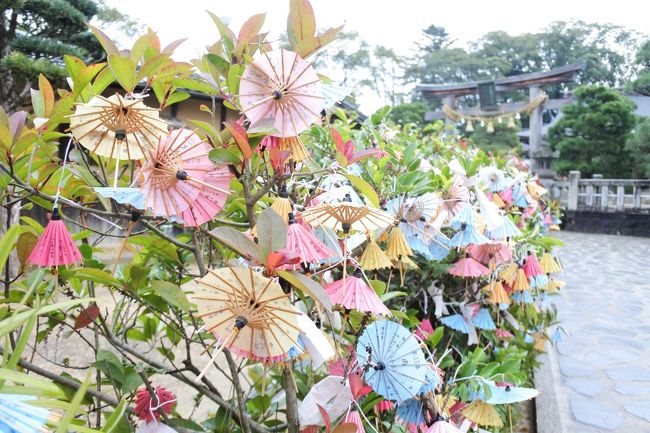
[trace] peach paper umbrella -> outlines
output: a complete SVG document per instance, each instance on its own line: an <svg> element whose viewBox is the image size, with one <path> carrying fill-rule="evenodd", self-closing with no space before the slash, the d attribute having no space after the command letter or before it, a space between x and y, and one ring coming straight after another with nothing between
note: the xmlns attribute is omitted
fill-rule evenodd
<svg viewBox="0 0 650 433"><path fill-rule="evenodd" d="M334 304L338 304L348 309L353 309L374 314L381 314L387 316L391 315L390 311L381 301L374 290L367 284L363 281L361 272L358 268L353 275L346 277L324 286L326 292Z"/></svg>
<svg viewBox="0 0 650 433"><path fill-rule="evenodd" d="M135 160L144 158L147 149L155 146L159 137L166 134L168 130L167 124L159 118L158 109L148 107L139 99L126 99L117 94L107 98L100 95L93 98L86 104L78 104L74 114L70 116L70 129L76 141L97 155L117 160L114 173L114 188L118 187L119 160Z"/></svg>
<svg viewBox="0 0 650 433"><path fill-rule="evenodd" d="M272 119L273 125L278 132L271 135L282 137L294 137L306 130L314 123L319 121L323 100L320 79L311 65L294 52L281 49L258 54L248 66L241 77L239 97L244 112L252 124L268 118Z"/></svg>
<svg viewBox="0 0 650 433"><path fill-rule="evenodd" d="M43 234L37 242L28 258L28 262L38 266L45 267L67 265L82 262L82 257L63 222L57 207L54 207L50 220L47 225Z"/></svg>
<svg viewBox="0 0 650 433"><path fill-rule="evenodd" d="M395 218L383 211L366 206L352 203L349 194L347 194L341 203L327 204L322 204L305 209L301 214L304 221L313 226L322 226L331 228L338 231L342 231L347 234L352 230L366 233L379 229L385 229L395 222Z"/></svg>
<svg viewBox="0 0 650 433"><path fill-rule="evenodd" d="M157 146L149 152L146 164L142 167L141 172L144 179L142 190L145 197L146 207L152 210L154 214L169 217L175 216L188 219L188 225L194 224L214 215L223 205L230 192L228 188L230 179L224 168L214 165L207 155L211 147L192 131L185 129L179 129L161 138Z"/></svg>
<svg viewBox="0 0 650 433"><path fill-rule="evenodd" d="M199 315L205 322L204 329L214 334L220 347L214 353L211 361L201 373L197 379L201 378L223 348L231 348L238 354L249 354L257 359L270 359L286 355L296 344L300 331L297 321L300 312L294 308L278 283L255 272L251 268L235 267L227 267L215 270L209 269L207 274L198 281L198 286L193 297L197 306Z"/></svg>
<svg viewBox="0 0 650 433"><path fill-rule="evenodd" d="M462 277L471 277L473 278L483 276L489 274L489 269L484 266L480 263L470 257L466 257L456 262L453 266L448 272L449 274Z"/></svg>
<svg viewBox="0 0 650 433"><path fill-rule="evenodd" d="M508 262L511 258L511 253L510 249L506 244L500 243L485 243L487 244L471 245L467 248L471 256L478 261L492 266Z"/></svg>

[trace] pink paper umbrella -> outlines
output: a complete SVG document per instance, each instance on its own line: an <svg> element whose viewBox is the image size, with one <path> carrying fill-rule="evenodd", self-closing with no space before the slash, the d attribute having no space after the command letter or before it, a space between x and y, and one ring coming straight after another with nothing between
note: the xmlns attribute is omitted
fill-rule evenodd
<svg viewBox="0 0 650 433"><path fill-rule="evenodd" d="M534 277L543 273L535 254L529 254L523 267L526 277L531 278L529 277Z"/></svg>
<svg viewBox="0 0 650 433"><path fill-rule="evenodd" d="M274 128L279 132L272 134L281 137L293 137L308 129L312 123L319 122L323 102L320 79L311 65L294 52L281 49L273 51L261 53L254 58L253 62L248 65L241 78L239 98L244 112L252 124L268 118L272 119Z"/></svg>
<svg viewBox="0 0 650 433"><path fill-rule="evenodd" d="M353 275L334 282L325 286L324 288L334 304L338 304L348 309L354 309L375 314L391 315L390 311L381 301L373 289L363 281L361 272L358 268Z"/></svg>
<svg viewBox="0 0 650 433"><path fill-rule="evenodd" d="M335 252L314 236L311 229L300 224L296 220L293 213L289 213L286 247L285 248L297 254L300 258L300 262L305 265L327 259L334 256ZM297 269L301 265L287 265L291 269Z"/></svg>
<svg viewBox="0 0 650 433"><path fill-rule="evenodd" d="M43 234L34 247L28 259L29 262L35 265L45 267L67 265L82 262L82 257L77 247L71 237L62 220L57 207L54 207L50 220L47 225Z"/></svg>
<svg viewBox="0 0 650 433"><path fill-rule="evenodd" d="M192 131L185 129L179 129L161 138L157 146L150 151L146 162L141 171L143 179L142 191L145 198L146 207L152 210L154 214L169 217L176 216L181 217L182 213L192 206L196 204L199 197L204 191L210 191L221 194L211 198L220 204L230 191L219 186L223 172L217 172L216 180L211 178L215 171L215 166L208 157L208 153L211 147ZM213 209L204 209L211 212Z"/></svg>
<svg viewBox="0 0 650 433"><path fill-rule="evenodd" d="M346 415L343 422L346 423L351 423L355 425L356 427L356 433L365 433L365 429L363 425L363 422L360 415L358 411L349 411Z"/></svg>
<svg viewBox="0 0 650 433"><path fill-rule="evenodd" d="M230 171L226 165L216 165L205 176L203 180L216 188L203 188L192 205L180 214L180 216L186 226L190 226L197 227L211 220L217 213L221 211L228 197L231 175Z"/></svg>
<svg viewBox="0 0 650 433"><path fill-rule="evenodd" d="M470 255L475 259L485 264L501 264L510 261L511 257L511 253L510 249L506 244L500 243L487 243L489 244L471 245L468 248Z"/></svg>
<svg viewBox="0 0 650 433"><path fill-rule="evenodd" d="M449 274L462 277L471 277L473 278L483 276L489 274L489 269L471 257L467 257L456 262L452 268L448 272Z"/></svg>

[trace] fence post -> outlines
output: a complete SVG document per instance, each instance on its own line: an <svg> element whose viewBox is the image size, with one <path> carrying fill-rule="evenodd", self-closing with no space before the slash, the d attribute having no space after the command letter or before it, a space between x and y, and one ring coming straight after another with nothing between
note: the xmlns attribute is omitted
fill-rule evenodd
<svg viewBox="0 0 650 433"><path fill-rule="evenodd" d="M568 210L576 211L578 207L578 194L580 175L580 171L573 170L569 172L569 185L568 206Z"/></svg>

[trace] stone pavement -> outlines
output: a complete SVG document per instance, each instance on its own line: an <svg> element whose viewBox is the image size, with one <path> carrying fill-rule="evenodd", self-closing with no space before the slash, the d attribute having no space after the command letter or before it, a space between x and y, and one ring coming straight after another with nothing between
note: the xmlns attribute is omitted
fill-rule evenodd
<svg viewBox="0 0 650 433"><path fill-rule="evenodd" d="M560 295L552 301L558 306L560 319L569 336L555 347L549 347L549 353L535 380L542 393L538 402L538 433L582 433L609 432L650 433L650 239L632 237L561 232L556 236L566 243L556 251L564 269L563 279L568 283Z"/></svg>

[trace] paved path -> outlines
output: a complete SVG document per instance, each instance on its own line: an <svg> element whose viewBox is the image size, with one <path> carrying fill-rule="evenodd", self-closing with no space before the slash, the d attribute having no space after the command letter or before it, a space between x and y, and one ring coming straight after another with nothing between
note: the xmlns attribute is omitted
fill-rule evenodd
<svg viewBox="0 0 650 433"><path fill-rule="evenodd" d="M564 232L557 235L566 245L557 251L563 265L567 284L561 296L555 298L563 326L570 336L551 350L544 370L554 372L555 403L564 428L555 430L571 433L615 432L650 433L650 238L641 238Z"/></svg>

